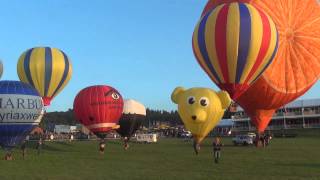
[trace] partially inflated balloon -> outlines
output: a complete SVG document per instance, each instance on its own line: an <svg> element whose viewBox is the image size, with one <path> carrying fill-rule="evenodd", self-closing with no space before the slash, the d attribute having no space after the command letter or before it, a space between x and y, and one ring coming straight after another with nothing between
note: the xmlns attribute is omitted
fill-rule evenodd
<svg viewBox="0 0 320 180"><path fill-rule="evenodd" d="M125 145L124 146L126 150L129 147L128 142L132 135L139 129L146 117L146 110L145 106L138 102L132 99L129 99L124 101L124 106L123 113L119 121L120 128L116 130L121 136L124 140Z"/></svg>
<svg viewBox="0 0 320 180"><path fill-rule="evenodd" d="M302 0L304 1L292 0L230 0L232 1L248 2L253 5L269 14L275 23L279 33L279 48L274 61L266 70L260 78L243 94L236 100L244 109L256 126L259 132L263 132L270 121L272 116L277 109L299 97L303 94L316 83L320 76L320 18L320 7L318 1L314 0ZM204 15L221 3L230 2L229 0L210 0L207 5L202 15Z"/></svg>
<svg viewBox="0 0 320 180"><path fill-rule="evenodd" d="M110 130L119 128L118 123L123 111L123 101L122 97L119 92L115 89L109 86L103 85L94 86L88 87L80 91L77 95L74 101L74 113L78 121L99 137L103 139Z"/></svg>
<svg viewBox="0 0 320 180"><path fill-rule="evenodd" d="M3 71L3 64L1 60L0 61L0 79L2 77Z"/></svg>
<svg viewBox="0 0 320 180"><path fill-rule="evenodd" d="M277 30L272 20L267 14L251 5L243 3L232 3L230 4L223 4L213 9L204 15L196 27L193 36L193 48L196 58L201 66L213 81L222 89L228 91L232 99L236 99L240 95L260 76L272 61L277 49Z"/></svg>
<svg viewBox="0 0 320 180"><path fill-rule="evenodd" d="M231 103L231 100L227 92L221 91L217 93L211 89L203 88L193 88L185 90L184 88L179 87L174 90L171 96L172 101L178 105L178 112L186 128L192 133L196 146L198 146L201 142L208 134L219 122L223 116L225 111ZM195 148L196 154L198 150Z"/></svg>
<svg viewBox="0 0 320 180"><path fill-rule="evenodd" d="M123 113L119 121L120 128L118 130L117 128L117 132L123 137L127 137L129 139L142 124L146 117L146 108L140 103L134 100L130 99L124 101L124 108Z"/></svg>
<svg viewBox="0 0 320 180"><path fill-rule="evenodd" d="M38 92L34 88L27 84L19 81L0 81L0 141L0 145L7 150L9 150L21 143L31 131L35 126L39 125L42 117L43 111L43 107L42 100Z"/></svg>
<svg viewBox="0 0 320 180"><path fill-rule="evenodd" d="M37 47L28 50L21 55L18 62L17 69L20 80L24 82L28 83L38 90L43 99L44 105L46 106L50 105L51 100L65 87L71 78L72 70L72 66L70 60L64 52L60 50L55 48L45 47Z"/></svg>

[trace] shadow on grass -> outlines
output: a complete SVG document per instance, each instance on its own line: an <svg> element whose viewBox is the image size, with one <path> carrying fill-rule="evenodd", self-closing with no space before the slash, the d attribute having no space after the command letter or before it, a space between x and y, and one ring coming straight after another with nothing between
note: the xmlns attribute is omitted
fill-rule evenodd
<svg viewBox="0 0 320 180"><path fill-rule="evenodd" d="M275 165L279 166L294 167L298 167L311 168L320 169L320 163L278 163Z"/></svg>
<svg viewBox="0 0 320 180"><path fill-rule="evenodd" d="M69 142L68 144L66 141L56 141L53 143L66 146L73 146L73 144Z"/></svg>

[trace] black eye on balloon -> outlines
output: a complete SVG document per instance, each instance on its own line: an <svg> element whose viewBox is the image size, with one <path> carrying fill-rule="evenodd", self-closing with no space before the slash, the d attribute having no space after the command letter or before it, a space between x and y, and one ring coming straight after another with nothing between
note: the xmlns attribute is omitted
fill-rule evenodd
<svg viewBox="0 0 320 180"><path fill-rule="evenodd" d="M195 97L192 97L192 96L188 98L188 104L192 104L191 105L195 103Z"/></svg>
<svg viewBox="0 0 320 180"><path fill-rule="evenodd" d="M200 102L201 106L205 107L209 105L209 101L208 98L204 97L203 96L200 100Z"/></svg>
<svg viewBox="0 0 320 180"><path fill-rule="evenodd" d="M116 100L120 98L119 94L118 94L114 92L115 93L111 93L113 94L111 95L114 100Z"/></svg>

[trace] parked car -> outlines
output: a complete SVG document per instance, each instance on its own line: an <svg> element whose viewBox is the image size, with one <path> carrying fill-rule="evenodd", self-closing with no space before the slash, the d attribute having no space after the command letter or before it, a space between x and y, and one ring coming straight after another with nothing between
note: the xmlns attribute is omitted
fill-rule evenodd
<svg viewBox="0 0 320 180"><path fill-rule="evenodd" d="M192 133L189 131L185 131L181 133L181 137L184 138L191 138L192 137Z"/></svg>
<svg viewBox="0 0 320 180"><path fill-rule="evenodd" d="M254 142L255 136L249 135L237 135L237 136L232 139L232 140L235 146L236 145L252 145Z"/></svg>
<svg viewBox="0 0 320 180"><path fill-rule="evenodd" d="M136 139L137 142L148 143L156 143L158 141L157 136L157 134L151 133L147 134L137 134Z"/></svg>

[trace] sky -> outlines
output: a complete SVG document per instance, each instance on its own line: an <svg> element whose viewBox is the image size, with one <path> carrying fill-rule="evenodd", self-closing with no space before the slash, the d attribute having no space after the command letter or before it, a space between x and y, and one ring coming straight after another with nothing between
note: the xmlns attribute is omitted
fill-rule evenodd
<svg viewBox="0 0 320 180"><path fill-rule="evenodd" d="M194 28L205 5L206 0L96 0L89 1L69 0L30 0L26 1L16 0L6 0L0 2L1 9L0 14L0 57L4 65L4 73L1 80L18 80L16 68L19 56L27 49L37 46L47 46L59 48L65 52L72 60L73 74L69 83L65 88L52 102L47 111L65 111L72 107L74 99L78 92L85 87L93 85L108 85L117 89L125 99L134 99L142 103L147 107L153 109L176 110L176 105L171 102L170 96L175 87L180 86L187 88L196 87L206 87L219 90L199 66L193 55L191 41ZM319 82L301 98L320 98L320 86Z"/></svg>

